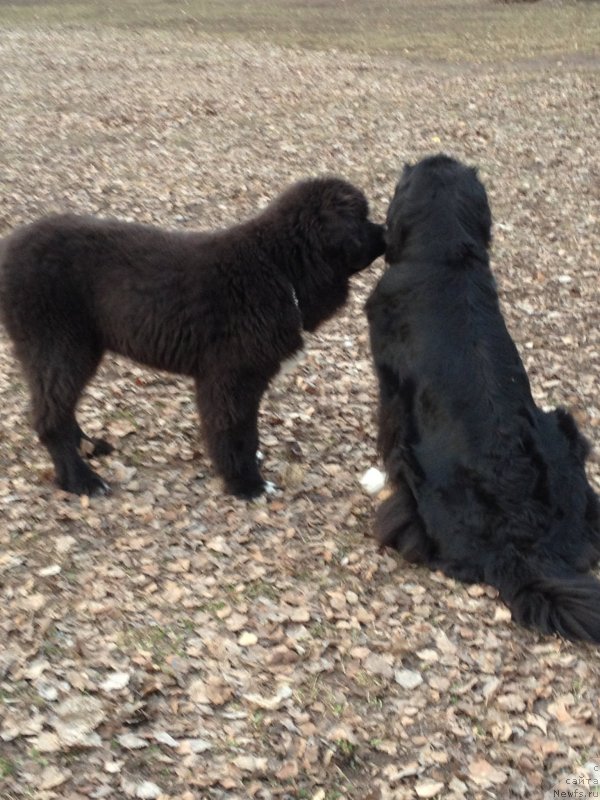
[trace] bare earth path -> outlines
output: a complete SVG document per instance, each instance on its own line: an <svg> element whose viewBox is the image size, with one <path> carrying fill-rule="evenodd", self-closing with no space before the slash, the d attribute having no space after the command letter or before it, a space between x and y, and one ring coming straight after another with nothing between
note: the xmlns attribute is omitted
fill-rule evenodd
<svg viewBox="0 0 600 800"><path fill-rule="evenodd" d="M109 358L88 390L80 412L86 431L105 431L117 449L99 468L115 489L111 497L86 503L53 489L48 459L28 428L26 393L4 333L0 332L0 799L245 798L400 800L411 798L541 798L560 780L600 764L600 666L598 649L540 637L515 627L488 587L465 587L379 553L370 535L374 502L360 491L358 477L375 462L374 389L362 304L384 265L380 262L357 280L349 307L308 342L307 361L271 388L261 419L267 474L284 490L271 502L248 505L224 498L199 443L191 388L186 382ZM442 149L478 166L489 190L496 222L493 261L509 326L524 356L539 403L570 405L593 443L600 445L599 80L597 3L341 3L116 3L110 26L95 3L0 3L0 234L49 210L70 209L185 228L216 227L248 216L295 178L337 172L364 188L381 220L402 163ZM598 456L590 463L590 476L600 492Z"/></svg>

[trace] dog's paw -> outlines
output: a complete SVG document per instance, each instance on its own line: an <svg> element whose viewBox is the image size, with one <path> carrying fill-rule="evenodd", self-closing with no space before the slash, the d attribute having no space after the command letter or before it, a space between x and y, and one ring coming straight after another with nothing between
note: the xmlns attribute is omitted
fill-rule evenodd
<svg viewBox="0 0 600 800"><path fill-rule="evenodd" d="M226 484L227 491L239 499L249 501L254 500L264 494L266 490L266 485L265 481L261 479L260 481L228 481Z"/></svg>
<svg viewBox="0 0 600 800"><path fill-rule="evenodd" d="M377 495L384 488L387 478L386 473L375 467L370 467L360 479L360 484L365 492L371 495Z"/></svg>
<svg viewBox="0 0 600 800"><path fill-rule="evenodd" d="M65 491L78 495L85 495L91 497L99 497L107 495L111 493L110 486L99 476L90 470L89 473L80 472L77 476L67 481L59 481L59 487Z"/></svg>
<svg viewBox="0 0 600 800"><path fill-rule="evenodd" d="M270 481L265 481L264 490L262 494L254 498L253 498L252 502L255 504L267 505L269 501L277 495L280 491L278 486Z"/></svg>
<svg viewBox="0 0 600 800"><path fill-rule="evenodd" d="M265 501L270 497L278 493L279 489L275 484L270 481L261 480L260 482L255 482L251 483L245 482L228 483L227 488L229 492L241 500L254 501L261 499Z"/></svg>
<svg viewBox="0 0 600 800"><path fill-rule="evenodd" d="M111 494L111 488L107 483L97 476L97 480L93 485L87 493L91 497L98 497L105 496Z"/></svg>

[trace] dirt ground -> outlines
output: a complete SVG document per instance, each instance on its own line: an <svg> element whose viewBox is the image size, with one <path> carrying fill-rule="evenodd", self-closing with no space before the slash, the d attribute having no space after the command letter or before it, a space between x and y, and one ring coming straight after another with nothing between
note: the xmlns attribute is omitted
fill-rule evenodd
<svg viewBox="0 0 600 800"><path fill-rule="evenodd" d="M379 553L370 532L376 501L362 492L358 478L375 463L375 395L362 303L384 268L381 260L356 279L348 307L307 342L306 361L270 388L260 417L266 476L282 488L271 501L246 504L224 496L199 439L191 386L187 381L108 357L86 394L79 414L86 431L106 433L117 449L97 467L114 488L111 496L86 502L55 490L49 460L28 427L26 390L3 331L0 338L0 799L77 800L255 798L383 800L545 798L600 776L599 650L518 629L488 586L470 587L404 564L394 553ZM104 3L0 3L0 234L52 210L68 209L183 228L215 228L247 217L298 177L337 173L363 187L381 221L402 163L442 150L478 166L490 196L495 222L493 262L507 322L527 365L536 399L542 406L568 405L595 446L600 444L599 70L600 3L414 2L197 2L116 3L109 17ZM600 492L600 462L594 454L588 473Z"/></svg>

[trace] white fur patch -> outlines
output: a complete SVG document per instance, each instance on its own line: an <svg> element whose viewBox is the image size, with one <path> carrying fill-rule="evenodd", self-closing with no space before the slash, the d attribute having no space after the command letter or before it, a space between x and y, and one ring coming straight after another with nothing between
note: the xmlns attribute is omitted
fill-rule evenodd
<svg viewBox="0 0 600 800"><path fill-rule="evenodd" d="M266 481L265 484L265 493L269 495L277 494L278 488L275 484L270 481Z"/></svg>
<svg viewBox="0 0 600 800"><path fill-rule="evenodd" d="M364 474L360 480L360 483L365 492L371 495L376 495L384 488L387 478L386 473L375 467L370 467Z"/></svg>
<svg viewBox="0 0 600 800"><path fill-rule="evenodd" d="M256 460L259 464L263 462L265 457L263 452L261 450L257 450L256 453Z"/></svg>

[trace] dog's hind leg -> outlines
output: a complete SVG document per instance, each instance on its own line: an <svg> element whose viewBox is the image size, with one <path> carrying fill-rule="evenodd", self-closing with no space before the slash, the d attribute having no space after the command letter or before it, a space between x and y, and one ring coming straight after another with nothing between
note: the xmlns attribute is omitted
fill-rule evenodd
<svg viewBox="0 0 600 800"><path fill-rule="evenodd" d="M205 441L216 469L223 479L228 492L245 499L251 499L263 493L267 486L260 472L257 457L258 443L258 411L261 398L268 384L267 380L255 374L242 373L234 375L206 376L196 379L196 395Z"/></svg>
<svg viewBox="0 0 600 800"><path fill-rule="evenodd" d="M382 546L388 546L397 549L408 562L429 565L434 555L435 547L434 543L428 535L419 514L415 500L409 487L404 481L397 479L394 485L394 493L382 503L376 514L375 529L376 536Z"/></svg>
<svg viewBox="0 0 600 800"><path fill-rule="evenodd" d="M54 464L57 482L60 488L76 494L94 495L108 493L109 487L88 465L81 457L78 450L83 434L75 418L76 405L84 386L93 375L101 358L101 352L96 351L84 343L73 344L72 340L61 342L57 337L42 347L38 347L33 359L31 352L22 360L31 390L33 425L41 441L47 448Z"/></svg>

